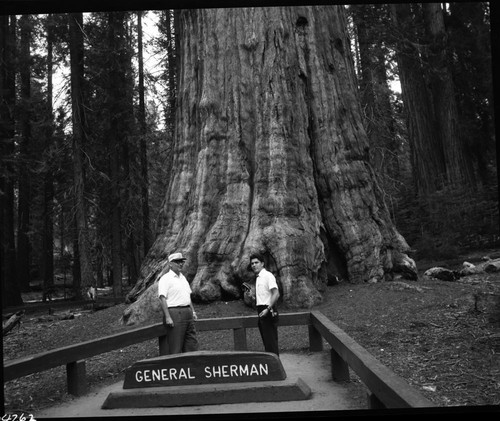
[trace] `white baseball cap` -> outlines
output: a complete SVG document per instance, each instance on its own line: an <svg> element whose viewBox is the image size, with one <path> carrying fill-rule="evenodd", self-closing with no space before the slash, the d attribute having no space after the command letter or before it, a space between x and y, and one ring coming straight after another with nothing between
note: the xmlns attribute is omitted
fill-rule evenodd
<svg viewBox="0 0 500 421"><path fill-rule="evenodd" d="M183 257L182 253L172 253L168 258L168 260L169 262L181 260L185 261L187 259Z"/></svg>

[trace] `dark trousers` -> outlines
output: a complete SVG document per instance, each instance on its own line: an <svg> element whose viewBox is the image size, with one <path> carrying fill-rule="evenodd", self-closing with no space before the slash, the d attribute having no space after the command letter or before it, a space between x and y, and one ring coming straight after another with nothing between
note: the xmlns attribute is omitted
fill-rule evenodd
<svg viewBox="0 0 500 421"><path fill-rule="evenodd" d="M169 313L174 323L173 327L167 327L167 338L169 351L168 354L175 354L183 352L198 351L198 344L193 316L191 308L188 306L186 307L175 307L169 308ZM165 316L164 318L164 324L165 322Z"/></svg>
<svg viewBox="0 0 500 421"><path fill-rule="evenodd" d="M258 327L261 335L264 346L266 352L270 352L274 353L279 356L278 337L278 327L279 317L277 312L275 310L275 314L274 318L269 311L264 317L259 317L258 323ZM257 306L258 315L268 306Z"/></svg>

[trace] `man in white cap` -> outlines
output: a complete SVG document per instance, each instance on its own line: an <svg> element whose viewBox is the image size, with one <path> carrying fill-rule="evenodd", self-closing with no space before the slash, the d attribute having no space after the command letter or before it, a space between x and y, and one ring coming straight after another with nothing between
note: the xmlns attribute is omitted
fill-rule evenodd
<svg viewBox="0 0 500 421"><path fill-rule="evenodd" d="M158 284L158 294L164 315L163 322L166 326L167 330L167 339L169 347L169 354L174 354L184 352L189 352L198 350L198 344L194 322L197 318L191 299L191 289L186 277L180 272L186 259L181 254L177 252L169 255L170 270L159 279Z"/></svg>

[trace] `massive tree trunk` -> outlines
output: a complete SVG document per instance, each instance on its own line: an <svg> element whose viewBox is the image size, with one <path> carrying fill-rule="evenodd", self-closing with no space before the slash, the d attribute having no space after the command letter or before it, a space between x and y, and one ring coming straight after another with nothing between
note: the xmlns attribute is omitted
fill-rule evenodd
<svg viewBox="0 0 500 421"><path fill-rule="evenodd" d="M414 274L414 263L404 255L409 247L391 223L368 160L368 142L361 120L343 6L318 7L214 9L182 11L180 26L180 69L173 171L160 219L160 233L142 267L142 278L127 298L131 302L148 287L153 288L170 252L180 250L187 256L185 271L197 299L209 301L227 297L241 298L240 284L253 278L247 268L251 251L265 253L267 267L273 271L281 283L284 303L290 307L309 307L321 301L321 293L329 278L340 277L353 282L379 281L394 270L394 262L406 261ZM148 305L141 299L126 311L125 318L129 323L145 318L140 314Z"/></svg>

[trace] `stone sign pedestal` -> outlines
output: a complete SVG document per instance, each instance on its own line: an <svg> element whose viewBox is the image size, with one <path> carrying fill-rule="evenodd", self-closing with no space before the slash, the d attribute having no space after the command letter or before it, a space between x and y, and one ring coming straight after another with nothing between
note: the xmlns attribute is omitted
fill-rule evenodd
<svg viewBox="0 0 500 421"><path fill-rule="evenodd" d="M284 401L308 399L312 392L302 379L289 380L279 359L275 354L264 352L239 351L231 352L217 352L199 351L180 354L170 355L139 361L126 370L123 391L110 393L102 406L102 409L183 406L231 403Z"/></svg>

